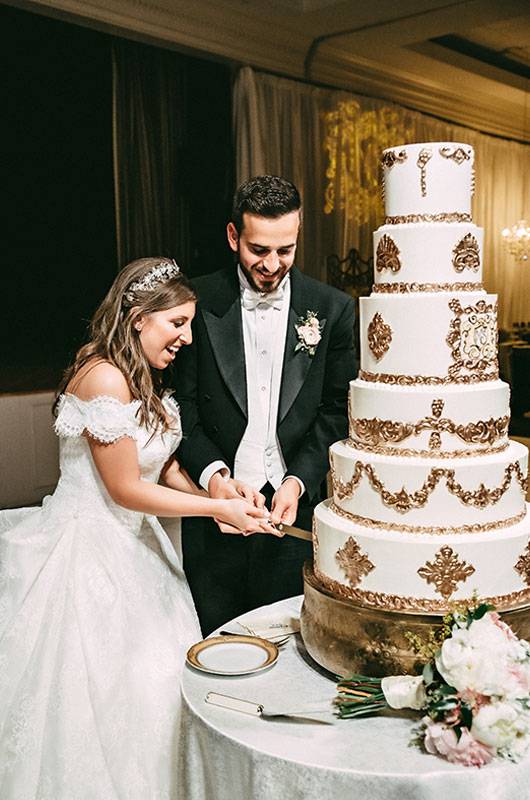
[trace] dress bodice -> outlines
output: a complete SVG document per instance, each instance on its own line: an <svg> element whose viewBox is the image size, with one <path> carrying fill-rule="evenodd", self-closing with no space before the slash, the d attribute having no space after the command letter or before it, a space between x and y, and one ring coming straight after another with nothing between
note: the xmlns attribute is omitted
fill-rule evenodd
<svg viewBox="0 0 530 800"><path fill-rule="evenodd" d="M137 420L141 401L135 400L125 404L113 397L101 395L86 401L72 394L63 394L60 399L54 430L60 438L60 479L56 490L50 501L55 507L60 506L65 512L76 515L106 517L110 515L137 533L142 525L143 514L120 507L111 499L95 466L85 432L98 441L109 444L125 437L133 439L136 443L141 480L157 483L166 460L177 447L182 436L178 405L169 395L165 395L162 401L171 426L170 431L152 433ZM60 502L68 497L68 504Z"/></svg>

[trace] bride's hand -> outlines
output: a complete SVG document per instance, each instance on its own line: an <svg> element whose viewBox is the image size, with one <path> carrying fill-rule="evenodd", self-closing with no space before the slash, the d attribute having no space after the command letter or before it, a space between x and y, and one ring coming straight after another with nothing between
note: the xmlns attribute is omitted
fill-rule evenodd
<svg viewBox="0 0 530 800"><path fill-rule="evenodd" d="M254 533L270 533L281 537L284 534L269 522L269 512L265 509L254 506L242 499L229 499L221 501L222 505L221 512L216 515L215 520L219 526L222 532L246 535Z"/></svg>
<svg viewBox="0 0 530 800"><path fill-rule="evenodd" d="M234 479L225 480L220 472L216 472L211 478L208 485L208 492L211 497L217 499L235 499L242 497L259 508L263 508L265 504L265 497L257 490L241 481Z"/></svg>

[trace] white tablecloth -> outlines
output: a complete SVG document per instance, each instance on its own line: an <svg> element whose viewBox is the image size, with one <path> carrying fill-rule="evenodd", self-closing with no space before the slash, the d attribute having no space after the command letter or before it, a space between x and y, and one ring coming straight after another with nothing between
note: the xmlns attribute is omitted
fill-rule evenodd
<svg viewBox="0 0 530 800"><path fill-rule="evenodd" d="M335 682L311 662L298 635L281 649L278 662L266 672L240 677L221 677L200 673L186 666L183 677L182 762L179 771L179 797L188 800L406 800L530 800L530 757L518 764L497 761L480 769L459 767L411 746L415 717L375 717L370 719L338 720L330 713L333 726L292 721L270 721L206 704L204 698L210 690L269 705L307 708L335 697ZM299 612L302 598L292 598L245 615L243 619L247 621L277 612L278 616Z"/></svg>

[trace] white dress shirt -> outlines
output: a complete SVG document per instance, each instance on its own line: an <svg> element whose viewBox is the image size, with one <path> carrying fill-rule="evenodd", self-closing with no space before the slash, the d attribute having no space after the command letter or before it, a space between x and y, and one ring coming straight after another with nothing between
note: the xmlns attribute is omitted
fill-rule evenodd
<svg viewBox="0 0 530 800"><path fill-rule="evenodd" d="M284 477L294 477L300 485L301 495L305 489L303 482L295 476L285 476L285 464L276 431L284 352L290 305L290 277L288 273L275 291L269 294L257 293L250 285L240 266L237 267L241 294L241 307L246 370L248 424L235 456L234 477L258 489L268 482L276 489L280 486ZM225 478L229 477L228 467L221 461L216 461L206 467L201 474L199 482L206 490L210 479L215 472L222 470Z"/></svg>

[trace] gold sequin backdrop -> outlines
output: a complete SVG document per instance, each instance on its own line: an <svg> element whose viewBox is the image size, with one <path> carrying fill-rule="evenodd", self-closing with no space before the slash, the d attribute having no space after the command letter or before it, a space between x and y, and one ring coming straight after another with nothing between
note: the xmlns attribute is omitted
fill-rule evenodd
<svg viewBox="0 0 530 800"><path fill-rule="evenodd" d="M530 320L530 263L519 265L504 251L500 235L501 229L530 214L530 193L524 183L524 176L530 176L530 147L478 133L470 129L450 124L394 104L279 78L244 67L239 73L234 89L234 122L236 138L237 177L240 182L253 175L266 173L281 174L293 180L301 189L304 199L304 223L297 261L304 271L326 281L326 256L336 254L342 258L355 246L365 259L372 254L372 233L382 222L384 214L380 190L380 155L384 148L406 143L426 141L458 141L471 144L475 149L476 183L473 211L474 221L485 228L484 259L484 280L487 291L499 293L499 325L507 328L515 321Z"/></svg>

